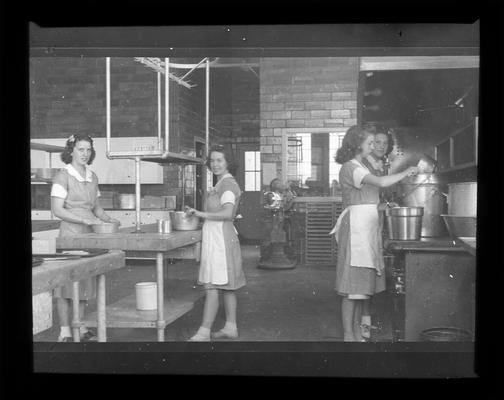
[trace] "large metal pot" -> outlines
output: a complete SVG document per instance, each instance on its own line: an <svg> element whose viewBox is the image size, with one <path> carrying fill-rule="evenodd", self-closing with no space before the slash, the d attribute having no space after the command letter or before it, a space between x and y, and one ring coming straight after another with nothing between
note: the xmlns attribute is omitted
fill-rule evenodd
<svg viewBox="0 0 504 400"><path fill-rule="evenodd" d="M463 182L457 183L448 184L448 215L465 216L477 216L477 182Z"/></svg>
<svg viewBox="0 0 504 400"><path fill-rule="evenodd" d="M394 207L385 210L389 239L394 240L419 240L421 236L422 224L422 217L424 214L424 209L421 207Z"/></svg>
<svg viewBox="0 0 504 400"><path fill-rule="evenodd" d="M200 219L199 217L193 215L191 216L187 215L184 211L173 211L169 213L172 223L172 228L175 230L197 230L199 225Z"/></svg>
<svg viewBox="0 0 504 400"><path fill-rule="evenodd" d="M446 196L443 192L445 185L441 180L438 175L427 173L423 173L415 176L406 178L402 180L399 186L400 198L399 202L402 206L411 207L422 207L424 211L421 235L423 237L439 237L447 235L446 227L440 214L446 214L446 209L447 205Z"/></svg>

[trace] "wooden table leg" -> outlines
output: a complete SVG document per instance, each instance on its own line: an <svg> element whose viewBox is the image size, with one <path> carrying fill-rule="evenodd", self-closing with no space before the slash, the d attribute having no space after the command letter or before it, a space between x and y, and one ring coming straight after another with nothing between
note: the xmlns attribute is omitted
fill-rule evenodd
<svg viewBox="0 0 504 400"><path fill-rule="evenodd" d="M106 342L106 305L105 282L105 274L99 274L98 277L97 307L97 330L98 342Z"/></svg>
<svg viewBox="0 0 504 400"><path fill-rule="evenodd" d="M73 288L72 307L73 311L72 320L72 326L73 336L74 342L80 342L80 324L79 305L80 301L79 296L79 281L75 281L73 284Z"/></svg>
<svg viewBox="0 0 504 400"><path fill-rule="evenodd" d="M164 341L164 331L165 327L164 314L164 290L163 267L163 253L159 252L156 256L156 268L157 290L157 309L158 313L157 326L157 334L159 343Z"/></svg>

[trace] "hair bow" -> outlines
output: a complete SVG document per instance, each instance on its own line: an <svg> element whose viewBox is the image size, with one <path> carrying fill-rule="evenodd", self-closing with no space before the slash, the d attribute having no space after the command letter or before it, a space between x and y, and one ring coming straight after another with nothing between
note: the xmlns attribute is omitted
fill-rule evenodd
<svg viewBox="0 0 504 400"><path fill-rule="evenodd" d="M72 143L73 142L75 141L75 137L73 134L68 138L68 142Z"/></svg>

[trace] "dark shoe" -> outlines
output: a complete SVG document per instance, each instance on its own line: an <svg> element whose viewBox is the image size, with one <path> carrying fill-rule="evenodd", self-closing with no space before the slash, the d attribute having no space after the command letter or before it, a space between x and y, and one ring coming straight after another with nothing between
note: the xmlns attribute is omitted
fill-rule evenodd
<svg viewBox="0 0 504 400"><path fill-rule="evenodd" d="M97 340L97 336L95 332L91 330L89 330L80 337L81 341L86 342L96 342Z"/></svg>
<svg viewBox="0 0 504 400"><path fill-rule="evenodd" d="M73 341L72 337L59 337L58 340L59 343L62 343L73 342Z"/></svg>

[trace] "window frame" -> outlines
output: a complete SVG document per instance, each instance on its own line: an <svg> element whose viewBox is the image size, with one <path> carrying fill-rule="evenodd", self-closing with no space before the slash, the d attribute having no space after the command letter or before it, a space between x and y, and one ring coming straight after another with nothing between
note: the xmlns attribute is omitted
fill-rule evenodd
<svg viewBox="0 0 504 400"><path fill-rule="evenodd" d="M244 192L261 192L261 170L262 172L261 163L261 152L258 150L244 150L244 165L243 163L244 170ZM247 153L254 153L254 169L247 169ZM247 190L248 174L246 173L252 173L255 178L253 184L254 190Z"/></svg>

